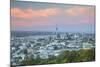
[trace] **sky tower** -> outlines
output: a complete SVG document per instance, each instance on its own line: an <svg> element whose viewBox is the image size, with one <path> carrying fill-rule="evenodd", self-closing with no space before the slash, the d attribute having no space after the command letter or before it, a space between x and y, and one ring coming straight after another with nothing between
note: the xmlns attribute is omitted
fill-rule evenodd
<svg viewBox="0 0 100 67"><path fill-rule="evenodd" d="M56 36L58 33L58 28L56 24Z"/></svg>
<svg viewBox="0 0 100 67"><path fill-rule="evenodd" d="M60 37L60 33L59 35L57 24L56 27L56 38L59 39Z"/></svg>

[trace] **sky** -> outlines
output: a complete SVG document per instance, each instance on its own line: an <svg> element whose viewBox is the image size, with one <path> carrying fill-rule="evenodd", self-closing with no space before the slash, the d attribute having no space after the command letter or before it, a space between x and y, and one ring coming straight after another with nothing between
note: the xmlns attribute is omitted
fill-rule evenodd
<svg viewBox="0 0 100 67"><path fill-rule="evenodd" d="M63 32L95 32L95 6L91 5L80 5L64 4L49 3L35 2L28 2L18 1L14 1L16 2L11 2L11 31L56 31L56 27L58 27L58 31Z"/></svg>

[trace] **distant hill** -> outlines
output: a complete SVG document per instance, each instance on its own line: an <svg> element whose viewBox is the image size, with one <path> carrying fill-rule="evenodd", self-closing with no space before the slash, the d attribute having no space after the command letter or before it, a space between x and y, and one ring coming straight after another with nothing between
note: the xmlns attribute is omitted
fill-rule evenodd
<svg viewBox="0 0 100 67"><path fill-rule="evenodd" d="M11 36L20 37L28 36L37 35L54 35L56 33L54 32L43 32L45 31L41 32L35 31L36 32L30 31L11 31Z"/></svg>

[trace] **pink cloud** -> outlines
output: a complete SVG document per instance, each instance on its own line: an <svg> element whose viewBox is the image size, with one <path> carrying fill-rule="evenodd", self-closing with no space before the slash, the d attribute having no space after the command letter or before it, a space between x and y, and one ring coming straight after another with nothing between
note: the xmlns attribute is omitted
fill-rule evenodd
<svg viewBox="0 0 100 67"><path fill-rule="evenodd" d="M57 8L51 8L38 10L28 9L23 9L25 10L18 8L12 8L11 11L11 15L14 17L20 18L29 19L35 17L44 17L53 16L59 14L60 10Z"/></svg>
<svg viewBox="0 0 100 67"><path fill-rule="evenodd" d="M71 18L67 19L68 20L66 21L71 23L67 23L67 24L71 25L84 24L89 23L94 21L91 19L95 19L93 18L94 16L94 10L89 7L72 7L74 8L65 9L61 10L63 9L53 8L41 9L35 10L31 9L27 9L13 8L11 10L12 19L10 20L12 20L11 25L15 27L23 27L38 26L45 26L43 25L48 26L54 24L49 22L48 23L48 18L43 18L46 17L53 16L57 15L61 13L62 15L65 14L68 16L71 16ZM18 18L25 19L29 21L22 20L18 20L13 18L13 17ZM76 21L74 23L71 21ZM85 16L80 16L80 15L84 15ZM80 17L75 17L78 16ZM65 24L66 24L66 23L63 23Z"/></svg>
<svg viewBox="0 0 100 67"><path fill-rule="evenodd" d="M20 21L22 20L18 20L13 18L12 20L11 18L11 26L16 27L25 27L36 26L49 25L50 24L47 19L43 18L35 18L34 20L34 18L30 20L26 21L28 20L25 21L25 20Z"/></svg>
<svg viewBox="0 0 100 67"><path fill-rule="evenodd" d="M83 15L90 15L94 14L94 12L92 8L90 7L72 7L74 8L70 8L66 10L66 14L70 16L74 16Z"/></svg>
<svg viewBox="0 0 100 67"><path fill-rule="evenodd" d="M10 24L12 25L10 26L15 27L26 27L34 25L32 23L22 22L14 22Z"/></svg>

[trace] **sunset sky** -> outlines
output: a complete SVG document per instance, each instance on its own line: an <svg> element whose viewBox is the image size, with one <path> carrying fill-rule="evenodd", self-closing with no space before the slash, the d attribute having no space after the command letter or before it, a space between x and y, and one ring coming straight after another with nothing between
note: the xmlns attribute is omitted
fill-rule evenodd
<svg viewBox="0 0 100 67"><path fill-rule="evenodd" d="M11 2L11 30L16 31L55 31L56 25L58 26L59 30L59 31L64 32L94 32L95 30L95 7L90 5L90 6L74 5L61 4L57 4L53 3L54 4L49 3L45 3L31 2Z"/></svg>

